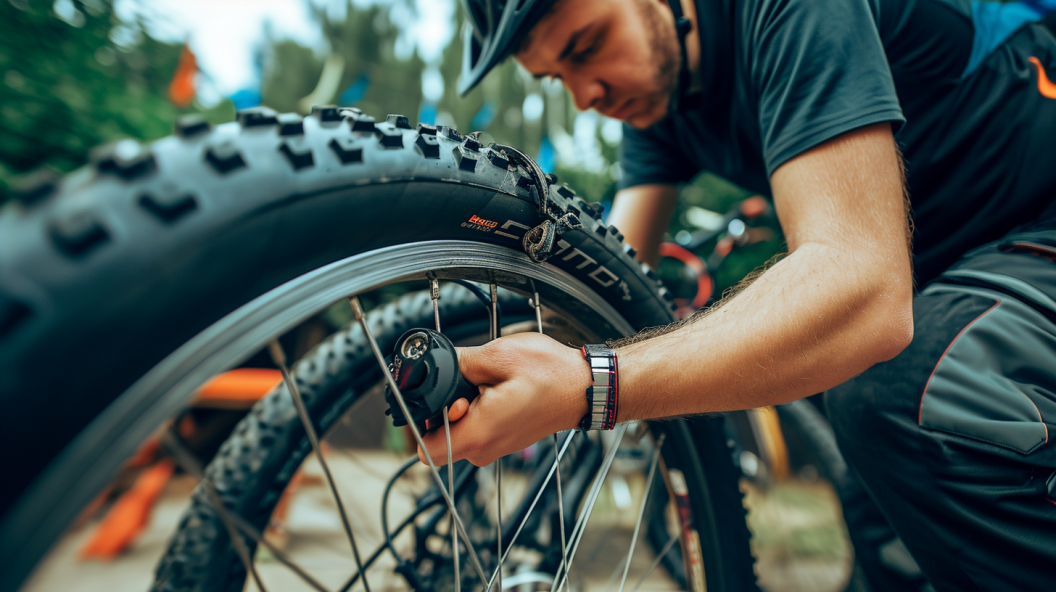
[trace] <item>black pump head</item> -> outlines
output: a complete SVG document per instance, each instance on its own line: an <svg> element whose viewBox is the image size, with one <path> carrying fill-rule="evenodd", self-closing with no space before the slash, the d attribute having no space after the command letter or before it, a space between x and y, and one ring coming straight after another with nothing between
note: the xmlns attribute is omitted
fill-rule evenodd
<svg viewBox="0 0 1056 592"><path fill-rule="evenodd" d="M394 380L402 395L411 418L420 431L425 431L425 420L440 419L443 409L460 398L472 399L477 393L476 387L468 383L459 372L456 350L450 340L439 332L427 329L412 329L404 334L397 342L390 367ZM385 399L389 406L386 413L392 415L394 425L399 426L407 425L407 420L392 390L388 387L385 392Z"/></svg>

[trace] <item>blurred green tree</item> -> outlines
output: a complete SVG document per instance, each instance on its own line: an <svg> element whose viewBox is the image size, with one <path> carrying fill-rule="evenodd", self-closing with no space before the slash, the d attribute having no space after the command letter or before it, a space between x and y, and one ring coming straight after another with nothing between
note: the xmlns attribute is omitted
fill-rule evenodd
<svg viewBox="0 0 1056 592"><path fill-rule="evenodd" d="M182 111L167 101L166 91L178 61L181 45L161 42L149 35L138 22L124 23L115 15L111 0L63 0L53 3L10 0L0 3L0 38L5 49L0 52L0 204L12 177L47 165L64 173L83 164L91 147L127 136L148 141L170 134L174 120L184 111L206 111L197 103ZM234 115L229 102L207 111L208 118L215 121L228 120Z"/></svg>
<svg viewBox="0 0 1056 592"><path fill-rule="evenodd" d="M394 47L401 30L392 21L392 6L373 5L361 8L348 0L343 19L334 19L325 8L309 3L308 8L320 29L338 77L332 91L316 95L313 91L326 85L320 81L328 57L294 41L269 39L262 91L263 103L280 111L306 112L312 107L302 100L310 95L319 104L334 103L358 107L369 114L382 119L389 113L405 114L416 121L421 101L421 77L425 65L415 53L407 59L397 58Z"/></svg>

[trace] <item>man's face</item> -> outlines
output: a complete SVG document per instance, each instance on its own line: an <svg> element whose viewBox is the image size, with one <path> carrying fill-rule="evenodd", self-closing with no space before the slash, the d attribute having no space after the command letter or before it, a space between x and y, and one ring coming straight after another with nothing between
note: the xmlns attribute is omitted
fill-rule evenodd
<svg viewBox="0 0 1056 592"><path fill-rule="evenodd" d="M648 127L663 118L676 85L679 61L679 49L674 33L673 18L664 0L563 0L533 28L525 47L514 56L529 72L539 78L549 76L559 78L573 96L577 107L582 110L593 108L604 115L622 120L637 128Z"/></svg>

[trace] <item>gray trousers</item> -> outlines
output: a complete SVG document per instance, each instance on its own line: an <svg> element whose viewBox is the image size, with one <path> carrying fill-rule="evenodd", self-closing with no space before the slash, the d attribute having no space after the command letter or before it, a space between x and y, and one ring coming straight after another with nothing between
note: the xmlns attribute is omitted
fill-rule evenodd
<svg viewBox="0 0 1056 592"><path fill-rule="evenodd" d="M826 393L825 406L842 452L873 500L902 539L932 585L937 591L1006 590L1056 591L1056 230L1034 228L973 250L914 298L914 340L899 356Z"/></svg>

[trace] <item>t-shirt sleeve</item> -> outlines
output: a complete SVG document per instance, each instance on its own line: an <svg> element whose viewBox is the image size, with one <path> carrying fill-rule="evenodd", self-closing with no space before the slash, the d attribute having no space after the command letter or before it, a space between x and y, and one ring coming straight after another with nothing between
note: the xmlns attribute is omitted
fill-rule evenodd
<svg viewBox="0 0 1056 592"><path fill-rule="evenodd" d="M856 128L887 121L897 123L893 131L897 131L904 121L886 56L868 0L762 0L756 4L757 13L745 21L750 24L745 32L751 83L759 99L759 115L763 154L768 175L791 158L838 135Z"/></svg>
<svg viewBox="0 0 1056 592"><path fill-rule="evenodd" d="M622 189L645 184L679 184L691 180L695 172L682 151L678 150L676 141L665 127L666 123L662 122L647 129L639 130L625 124L619 151L620 175L618 187Z"/></svg>

